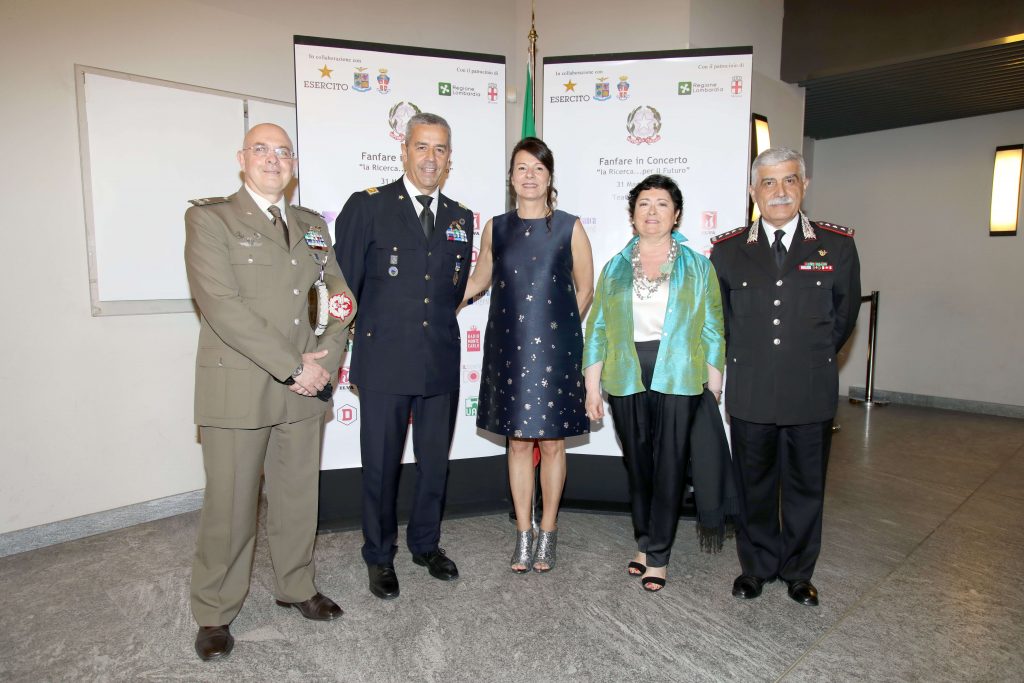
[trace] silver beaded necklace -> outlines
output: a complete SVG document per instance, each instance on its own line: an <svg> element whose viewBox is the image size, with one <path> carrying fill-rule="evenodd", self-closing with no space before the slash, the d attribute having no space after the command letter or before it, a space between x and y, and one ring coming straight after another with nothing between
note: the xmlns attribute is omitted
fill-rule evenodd
<svg viewBox="0 0 1024 683"><path fill-rule="evenodd" d="M647 278L642 266L639 254L639 240L633 247L631 253L631 260L633 272L633 287L636 297L640 300L650 299L671 274L675 261L679 253L679 243L674 239L670 239L669 253L666 260L659 268L659 275L652 280Z"/></svg>

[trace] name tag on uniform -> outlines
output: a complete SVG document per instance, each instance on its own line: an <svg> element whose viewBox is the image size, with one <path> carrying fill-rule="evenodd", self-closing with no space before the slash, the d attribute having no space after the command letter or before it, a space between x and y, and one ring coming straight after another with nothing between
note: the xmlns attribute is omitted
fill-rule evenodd
<svg viewBox="0 0 1024 683"><path fill-rule="evenodd" d="M807 271L830 272L834 271L834 266L826 262L816 262L808 261L798 266L798 269L802 271Z"/></svg>

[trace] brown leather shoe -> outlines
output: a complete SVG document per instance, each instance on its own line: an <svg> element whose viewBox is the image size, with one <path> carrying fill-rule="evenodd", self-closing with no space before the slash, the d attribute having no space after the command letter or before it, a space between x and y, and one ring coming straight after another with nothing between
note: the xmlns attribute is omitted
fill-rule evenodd
<svg viewBox="0 0 1024 683"><path fill-rule="evenodd" d="M275 601L279 606L286 607L296 607L305 618L313 620L332 620L342 616L343 610L329 598L318 592L306 601L295 603L290 603L279 600Z"/></svg>
<svg viewBox="0 0 1024 683"><path fill-rule="evenodd" d="M230 633L228 624L220 626L200 626L195 641L195 650L202 661L208 661L212 659L226 657L233 650L234 638Z"/></svg>

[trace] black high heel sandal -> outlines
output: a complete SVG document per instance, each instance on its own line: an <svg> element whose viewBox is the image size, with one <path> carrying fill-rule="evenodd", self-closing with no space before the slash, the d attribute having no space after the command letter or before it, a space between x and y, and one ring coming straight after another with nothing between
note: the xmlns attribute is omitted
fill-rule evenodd
<svg viewBox="0 0 1024 683"><path fill-rule="evenodd" d="M641 579L642 586L645 591L654 593L658 592L664 588L666 584L666 579L664 578L652 576L648 576ZM658 587L649 587L649 585L647 584L651 584Z"/></svg>

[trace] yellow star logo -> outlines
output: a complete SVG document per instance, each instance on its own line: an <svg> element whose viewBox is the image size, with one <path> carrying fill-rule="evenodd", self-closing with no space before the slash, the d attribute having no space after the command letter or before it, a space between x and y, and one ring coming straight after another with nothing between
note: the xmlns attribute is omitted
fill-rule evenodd
<svg viewBox="0 0 1024 683"><path fill-rule="evenodd" d="M575 83L570 79L567 83L563 84L565 88L565 92L571 92L569 91L575 92L575 87L577 84Z"/></svg>
<svg viewBox="0 0 1024 683"><path fill-rule="evenodd" d="M320 73L321 73L321 77L326 77L331 78L333 70L324 65L323 67L319 69Z"/></svg>

